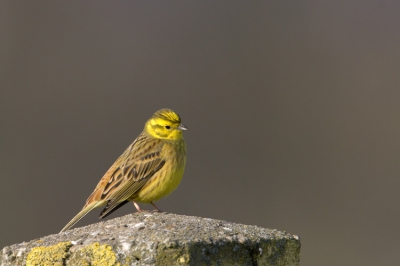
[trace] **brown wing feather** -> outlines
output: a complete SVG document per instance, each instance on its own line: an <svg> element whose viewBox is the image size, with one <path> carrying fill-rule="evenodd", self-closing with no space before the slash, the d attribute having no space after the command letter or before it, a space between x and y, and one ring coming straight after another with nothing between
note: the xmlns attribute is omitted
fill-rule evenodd
<svg viewBox="0 0 400 266"><path fill-rule="evenodd" d="M107 206L104 208L100 215L100 219L106 216L122 203L129 199L133 199L136 192L138 192L148 181L153 175L163 167L165 161L158 158L158 159L149 162L143 163L143 168L147 170L143 172L143 177L138 180L134 180L133 178L127 180L119 186L118 186L109 194L110 196Z"/></svg>
<svg viewBox="0 0 400 266"><path fill-rule="evenodd" d="M139 191L155 173L163 167L165 161L160 158L161 149L163 144L160 140L151 138L142 133L125 151L110 168L99 182L94 191L88 199L85 206L89 205L93 202L102 201L107 204L100 216L104 217L110 213L115 208L125 201L133 198L135 193Z"/></svg>

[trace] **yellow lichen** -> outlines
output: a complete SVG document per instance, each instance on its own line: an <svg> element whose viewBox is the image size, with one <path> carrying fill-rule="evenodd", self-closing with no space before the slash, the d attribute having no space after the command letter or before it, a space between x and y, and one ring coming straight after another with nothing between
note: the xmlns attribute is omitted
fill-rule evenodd
<svg viewBox="0 0 400 266"><path fill-rule="evenodd" d="M41 246L33 248L28 255L26 261L26 266L62 266L66 265L97 266L121 266L117 261L117 257L111 246L105 244L103 245L96 243L86 246L77 251L70 254L69 250L72 245L71 242L61 242L52 246Z"/></svg>
<svg viewBox="0 0 400 266"><path fill-rule="evenodd" d="M43 266L60 266L64 265L65 260L68 255L68 250L73 245L69 242L61 242L57 244L52 246L41 246L33 248L28 255L26 262L26 266L34 266L38 265Z"/></svg>
<svg viewBox="0 0 400 266"><path fill-rule="evenodd" d="M80 250L84 255L85 253L85 258L82 264L84 263L88 263L88 265L95 266L118 266L121 264L117 263L117 257L113 250L111 246L105 244L101 245L98 243L94 243L85 247Z"/></svg>

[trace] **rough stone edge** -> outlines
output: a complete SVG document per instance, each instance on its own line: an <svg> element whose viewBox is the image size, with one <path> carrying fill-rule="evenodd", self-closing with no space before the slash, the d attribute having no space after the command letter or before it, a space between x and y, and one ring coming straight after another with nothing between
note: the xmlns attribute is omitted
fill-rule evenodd
<svg viewBox="0 0 400 266"><path fill-rule="evenodd" d="M285 236L276 238L259 239L257 243L253 243L248 239L237 239L230 242L195 242L184 245L159 245L156 249L156 265L180 264L187 265L209 265L210 263L225 264L233 261L237 263L236 265L299 265L300 255L300 240L298 236L289 235L284 232ZM84 265L90 262L94 265L122 265L131 265L135 260L135 256L131 257L123 256L129 254L122 254L118 251L121 247L104 244L95 243L75 249L72 253L70 249L74 244L70 242L60 242L51 246L37 246L15 258L12 264L5 264L4 258L7 254L6 246L2 251L0 258L0 265L26 265L37 265L39 261L41 265ZM240 254L231 253L236 250ZM138 265L152 265L139 263ZM40 239L35 242L40 242Z"/></svg>

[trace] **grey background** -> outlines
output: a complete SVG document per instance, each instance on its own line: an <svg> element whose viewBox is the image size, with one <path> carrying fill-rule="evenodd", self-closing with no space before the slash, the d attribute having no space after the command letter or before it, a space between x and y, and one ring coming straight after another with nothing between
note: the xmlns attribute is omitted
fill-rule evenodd
<svg viewBox="0 0 400 266"><path fill-rule="evenodd" d="M301 265L399 265L399 196L400 122L399 117L400 1L202 1L0 1L0 135L0 198L1 204L0 247L58 232L80 209L105 171L142 130L145 121L158 109L168 107L178 112L189 129L185 134L188 147L188 163L183 181L175 193L157 203L161 209L173 213L214 218L288 231L302 237ZM98 222L99 209L89 214L77 226ZM120 216L135 211L129 203L110 217Z"/></svg>

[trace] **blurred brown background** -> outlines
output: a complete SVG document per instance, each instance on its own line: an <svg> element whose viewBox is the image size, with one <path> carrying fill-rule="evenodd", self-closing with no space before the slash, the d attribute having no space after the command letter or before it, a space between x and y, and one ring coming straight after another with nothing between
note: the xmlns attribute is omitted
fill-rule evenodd
<svg viewBox="0 0 400 266"><path fill-rule="evenodd" d="M177 191L157 204L161 209L174 213L214 218L288 231L302 237L301 265L400 265L399 228L400 88L400 1L363 1L352 1L119 1L0 1L0 76L1 160L0 199L2 203L0 225L0 247L56 233L79 211L105 171L142 130L145 121L159 108L168 107L178 112L189 129L185 134L188 147L188 162L184 179ZM77 226L98 222L99 209L90 213ZM135 211L131 204L113 213L112 218Z"/></svg>

